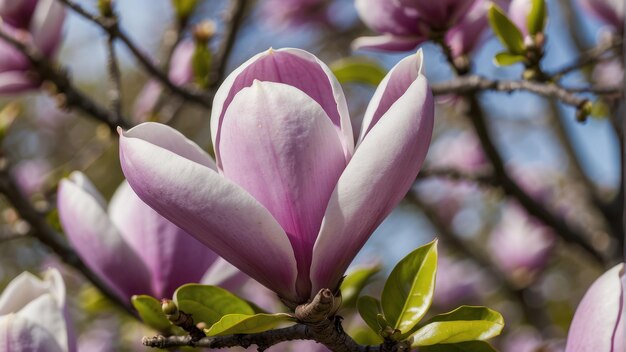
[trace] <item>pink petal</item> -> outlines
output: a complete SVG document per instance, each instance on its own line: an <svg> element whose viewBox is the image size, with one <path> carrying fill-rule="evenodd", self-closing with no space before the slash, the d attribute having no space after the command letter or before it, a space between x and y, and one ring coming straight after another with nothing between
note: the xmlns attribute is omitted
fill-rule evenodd
<svg viewBox="0 0 626 352"><path fill-rule="evenodd" d="M409 51L413 50L422 43L427 40L425 37L411 36L397 36L389 34L384 34L379 36L365 37L360 37L354 40L351 45L353 50L358 50L362 49L394 52L403 51Z"/></svg>
<svg viewBox="0 0 626 352"><path fill-rule="evenodd" d="M287 233L298 264L298 294L305 300L309 298L310 292L309 272L313 245L317 236L328 200L338 179L346 164L342 146L332 123L320 105L303 92L291 86L279 83L255 81L251 87L242 89L234 98L224 117L219 145L223 175L245 189L269 211Z"/></svg>
<svg viewBox="0 0 626 352"><path fill-rule="evenodd" d="M34 81L26 75L24 71L6 71L0 73L0 94L15 94L20 93L37 88L40 85L35 81Z"/></svg>
<svg viewBox="0 0 626 352"><path fill-rule="evenodd" d="M110 219L118 229L123 239L135 250L146 266L151 276L152 288L151 294L157 297L171 297L176 289L186 283L198 283L207 269L217 259L217 255L181 229L160 215L142 201L132 190L127 182L123 182L118 188L110 202L109 211Z"/></svg>
<svg viewBox="0 0 626 352"><path fill-rule="evenodd" d="M62 180L59 185L58 198L58 204L59 216L64 230L71 244L86 264L108 284L113 288L122 299L127 300L134 294L152 294L149 272L134 250L129 247L109 218L102 203L101 198L92 196L93 187L83 174L76 172L67 179Z"/></svg>
<svg viewBox="0 0 626 352"><path fill-rule="evenodd" d="M343 274L354 257L375 229L403 197L410 188L425 158L432 134L434 115L434 103L427 81L423 75L419 75L415 80L387 111L361 142L350 162L341 176L329 203L319 235L314 247L311 274L314 293L321 288L335 289ZM392 76L394 72L390 72L387 77Z"/></svg>
<svg viewBox="0 0 626 352"><path fill-rule="evenodd" d="M287 299L295 299L296 262L288 239L283 230L270 213L243 189L219 175L211 168L210 157L194 144L177 131L167 126L154 123L144 123L120 135L120 158L123 171L130 185L140 198L163 216L186 231L244 272Z"/></svg>
<svg viewBox="0 0 626 352"><path fill-rule="evenodd" d="M63 352L64 350L57 342L54 336L45 326L40 324L35 320L27 319L18 315L12 314L0 316L0 336L3 336L0 340L0 352Z"/></svg>
<svg viewBox="0 0 626 352"><path fill-rule="evenodd" d="M622 263L612 268L595 281L584 296L577 309L570 327L565 352L593 352L597 351L616 352L622 352L626 346L625 339L625 327L624 320L626 319L624 302L625 298L624 293L624 264Z"/></svg>
<svg viewBox="0 0 626 352"><path fill-rule="evenodd" d="M54 54L61 40L62 32L65 16L65 7L58 0L39 0L31 21L30 30L36 45L44 54L49 56Z"/></svg>
<svg viewBox="0 0 626 352"><path fill-rule="evenodd" d="M178 44L172 55L169 76L169 77L172 82L177 85L183 85L192 82L193 78L192 59L195 48L194 42L190 40L186 40Z"/></svg>
<svg viewBox="0 0 626 352"><path fill-rule="evenodd" d="M408 88L421 74L423 58L421 49L415 54L407 57L402 60L391 69L379 85L370 102L365 113L359 138L359 143L364 139L366 135L395 102L404 94Z"/></svg>
<svg viewBox="0 0 626 352"><path fill-rule="evenodd" d="M219 146L220 130L224 115L236 94L245 87L251 86L254 80L282 83L292 86L304 92L321 106L335 126L344 146L344 152L348 161L354 147L352 129L344 94L340 85L328 67L313 55L301 49L286 48L277 50L270 49L251 58L228 76L217 92L213 103L214 107L211 116L211 130L213 143L215 147L217 164L221 165Z"/></svg>
<svg viewBox="0 0 626 352"><path fill-rule="evenodd" d="M38 0L0 0L0 16L2 20L17 28L27 29L33 13L37 4Z"/></svg>
<svg viewBox="0 0 626 352"><path fill-rule="evenodd" d="M378 33L383 33L401 37L421 37L425 35L418 25L418 14L413 10L404 6L395 0L389 0L385 1L377 0L355 0L355 7L362 21L370 28Z"/></svg>

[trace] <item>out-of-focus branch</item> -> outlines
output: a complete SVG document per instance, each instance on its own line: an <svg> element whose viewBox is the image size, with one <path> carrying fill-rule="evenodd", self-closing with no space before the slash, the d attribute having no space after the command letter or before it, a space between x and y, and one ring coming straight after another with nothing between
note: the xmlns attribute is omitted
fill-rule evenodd
<svg viewBox="0 0 626 352"><path fill-rule="evenodd" d="M119 38L130 51L141 66L153 77L169 90L187 100L198 104L206 108L210 108L212 103L211 96L197 90L186 87L175 85L169 78L167 74L159 69L155 64L119 27L117 22L108 18L95 15L90 13L72 0L58 0L81 16L97 25L110 35Z"/></svg>
<svg viewBox="0 0 626 352"><path fill-rule="evenodd" d="M521 288L515 287L505 275L489 260L488 256L478 252L468 243L460 239L432 207L426 205L418 195L413 191L408 194L404 199L421 210L430 221L442 242L454 251L459 253L477 264L488 273L489 277L495 280L500 286L504 293L512 299L518 301L525 320L536 327L540 331L544 332L550 325L549 319L542 308L534 308L526 303L526 299L532 293L526 288Z"/></svg>
<svg viewBox="0 0 626 352"><path fill-rule="evenodd" d="M122 115L121 91L121 76L115 46L115 40L116 38L115 33L110 33L107 39L107 53L108 51L107 65L110 81L109 96L111 108L116 115L118 117ZM109 19L117 24L118 18L112 10L110 18Z"/></svg>
<svg viewBox="0 0 626 352"><path fill-rule="evenodd" d="M555 98L566 104L581 110L587 106L590 102L587 98L578 96L564 88L555 84L523 80L494 80L484 77L476 75L462 76L446 82L432 84L432 90L435 95L454 94L471 94L480 91L485 91L487 90L505 92L526 91L532 92L546 97Z"/></svg>
<svg viewBox="0 0 626 352"><path fill-rule="evenodd" d="M491 138L483 112L477 97L474 93L469 93L465 96L469 104L469 110L467 115L471 122L479 138L482 147L493 167L495 177L505 193L517 200L528 212L528 213L554 229L561 238L567 242L575 244L589 254L591 258L604 265L609 265L608 260L588 242L585 235L548 210L545 206L528 195L511 177L506 170L504 162Z"/></svg>
<svg viewBox="0 0 626 352"><path fill-rule="evenodd" d="M230 5L224 16L224 33L218 49L214 56L213 70L211 87L215 90L221 83L225 75L228 60L234 46L237 35L242 25L247 6L251 2L246 0L231 0Z"/></svg>
<svg viewBox="0 0 626 352"><path fill-rule="evenodd" d="M54 230L46 221L44 217L35 209L24 195L20 191L15 181L6 168L0 169L0 191L15 209L23 220L27 222L30 226L32 235L55 252L62 260L79 271L110 300L134 316L135 314L127 302L122 300L95 274L89 269L73 250L64 240L61 235Z"/></svg>
<svg viewBox="0 0 626 352"><path fill-rule="evenodd" d="M548 75L551 79L555 81L572 72L583 68L589 65L597 63L603 60L603 56L611 51L619 48L623 43L622 39L616 38L612 40L600 43L599 45L587 51L581 53L574 62Z"/></svg>
<svg viewBox="0 0 626 352"><path fill-rule="evenodd" d="M493 186L498 184L493 176L489 174L483 173L467 173L460 170L449 168L442 168L430 169L426 169L422 169L418 175L417 180L423 179L436 178L446 178L455 181L465 181L475 183L480 185L489 186Z"/></svg>
<svg viewBox="0 0 626 352"><path fill-rule="evenodd" d="M35 71L44 82L47 81L54 85L54 92L60 101L62 106L69 108L75 108L108 125L114 132L118 125L124 128L129 128L130 124L120 116L116 116L106 109L81 92L73 85L65 71L56 67L48 60L35 48L15 38L4 30L0 28L0 38L21 52L31 63Z"/></svg>

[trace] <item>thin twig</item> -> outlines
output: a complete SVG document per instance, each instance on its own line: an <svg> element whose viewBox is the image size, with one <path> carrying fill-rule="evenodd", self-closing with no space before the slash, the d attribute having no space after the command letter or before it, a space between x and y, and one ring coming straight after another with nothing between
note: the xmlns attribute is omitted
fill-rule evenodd
<svg viewBox="0 0 626 352"><path fill-rule="evenodd" d="M68 246L60 234L55 231L46 221L44 217L35 209L24 195L20 191L15 181L7 169L0 169L0 193L4 195L18 213L22 219L30 225L33 235L52 250L65 262L78 270L96 287L110 300L135 317L134 311L130 308L129 304L121 299L94 273L88 268L72 248Z"/></svg>
<svg viewBox="0 0 626 352"><path fill-rule="evenodd" d="M74 87L69 78L65 70L56 67L41 54L36 48L17 39L0 27L0 38L22 53L31 62L33 69L39 76L42 81L48 81L54 85L54 92L57 96L63 106L67 108L75 108L83 112L108 125L114 131L119 126L125 128L129 128L130 124L120 116L116 117L105 108L100 105Z"/></svg>
<svg viewBox="0 0 626 352"><path fill-rule="evenodd" d="M213 57L215 57L213 67L212 81L211 88L216 89L221 83L225 75L228 60L232 51L238 33L242 25L247 5L251 1L243 0L231 0L230 5L225 15L224 26L225 29L223 35L219 48Z"/></svg>
<svg viewBox="0 0 626 352"><path fill-rule="evenodd" d="M118 117L122 115L121 90L121 76L117 57L115 47L115 37L110 34L107 40L108 58L107 63L111 85L109 89L109 96L111 108Z"/></svg>
<svg viewBox="0 0 626 352"><path fill-rule="evenodd" d="M608 60L608 58L602 58L605 54L620 47L623 43L621 39L615 38L613 40L601 43L597 46L587 51L581 53L575 61L552 73L548 75L551 79L555 81L572 72L603 60Z"/></svg>
<svg viewBox="0 0 626 352"><path fill-rule="evenodd" d="M483 173L467 173L460 170L454 169L448 169L438 168L436 169L422 169L417 177L418 180L422 179L437 178L446 178L455 181L465 181L475 183L480 185L489 186L493 186L498 184L493 176L489 174Z"/></svg>
<svg viewBox="0 0 626 352"><path fill-rule="evenodd" d="M206 108L210 108L212 104L212 96L191 88L176 85L169 79L168 75L159 69L155 64L119 27L117 22L104 17L98 16L90 13L81 6L70 0L58 0L81 16L97 25L110 35L118 37L130 51L141 66L153 77L169 90L187 100L198 104Z"/></svg>

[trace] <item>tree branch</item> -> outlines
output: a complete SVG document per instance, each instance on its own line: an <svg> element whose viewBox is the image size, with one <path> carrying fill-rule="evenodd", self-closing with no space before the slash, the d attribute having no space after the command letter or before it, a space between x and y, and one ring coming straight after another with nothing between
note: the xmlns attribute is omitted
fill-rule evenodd
<svg viewBox="0 0 626 352"><path fill-rule="evenodd" d="M449 168L442 168L430 169L426 168L421 170L417 177L418 180L433 178L446 178L458 182L465 181L474 183L485 186L497 186L497 182L493 175L482 173L467 173L460 170Z"/></svg>
<svg viewBox="0 0 626 352"><path fill-rule="evenodd" d="M4 29L0 28L0 38L21 52L31 63L34 69L38 74L42 81L48 81L54 85L54 92L61 101L62 105L68 108L75 108L83 112L108 125L113 132L119 126L125 128L129 128L130 124L120 116L115 116L106 109L81 92L73 86L65 70L57 68L48 60L35 48L17 39L5 31Z"/></svg>
<svg viewBox="0 0 626 352"><path fill-rule="evenodd" d="M65 262L78 270L96 287L110 300L122 308L130 314L135 316L135 312L130 308L129 304L121 299L94 273L89 269L71 247L68 246L60 234L55 231L46 221L42 215L33 207L25 196L20 191L15 181L6 168L0 169L0 193L4 195L18 213L22 219L30 225L32 235L51 249Z"/></svg>
<svg viewBox="0 0 626 352"><path fill-rule="evenodd" d="M122 41L139 63L145 70L165 87L169 90L187 100L198 104L206 108L210 108L212 104L212 96L196 90L174 84L169 78L167 74L160 70L152 61L148 56L144 54L132 40L119 28L118 23L107 18L94 15L89 12L71 0L58 0L81 16L97 25L111 36L117 37Z"/></svg>
<svg viewBox="0 0 626 352"><path fill-rule="evenodd" d="M235 40L243 22L244 16L247 6L245 6L251 2L244 0L231 0L230 5L225 15L224 24L225 29L223 35L219 48L214 56L215 58L213 67L212 82L211 86L215 91L221 83L224 77L228 60L234 46Z"/></svg>

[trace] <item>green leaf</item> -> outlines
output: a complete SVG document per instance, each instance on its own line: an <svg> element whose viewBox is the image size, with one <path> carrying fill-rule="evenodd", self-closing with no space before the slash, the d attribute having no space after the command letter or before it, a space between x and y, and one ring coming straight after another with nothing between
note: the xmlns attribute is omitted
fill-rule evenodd
<svg viewBox="0 0 626 352"><path fill-rule="evenodd" d="M195 83L199 86L205 88L210 84L211 62L212 58L212 54L210 48L205 44L196 44L192 57L191 62L194 79Z"/></svg>
<svg viewBox="0 0 626 352"><path fill-rule="evenodd" d="M195 284L187 284L179 288L175 291L173 299L180 310L192 315L195 322L203 322L209 325L216 323L226 314L241 314L252 315L255 313L253 308L244 300L221 288L215 286Z"/></svg>
<svg viewBox="0 0 626 352"><path fill-rule="evenodd" d="M235 334L244 334L257 333L273 329L279 325L288 322L296 322L296 319L290 315L285 313L278 313L274 314L258 314L254 315L238 314L229 314L225 315L217 322L204 332L209 336L213 336Z"/></svg>
<svg viewBox="0 0 626 352"><path fill-rule="evenodd" d="M419 351L422 352L497 352L491 345L486 342L482 341L471 341L467 342L463 342L454 344L447 344L428 346L420 347Z"/></svg>
<svg viewBox="0 0 626 352"><path fill-rule="evenodd" d="M522 34L518 28L515 25L504 13L498 6L492 4L489 9L488 16L489 21L494 32L506 49L513 54L524 54L525 50L524 42Z"/></svg>
<svg viewBox="0 0 626 352"><path fill-rule="evenodd" d="M401 331L400 339L406 338L417 329L417 325L432 303L437 265L437 240L415 250L400 261L392 271L384 286L381 303L385 317L392 327Z"/></svg>
<svg viewBox="0 0 626 352"><path fill-rule="evenodd" d="M376 61L365 57L349 57L335 61L329 66L340 83L361 83L376 86L382 81L386 74L386 70Z"/></svg>
<svg viewBox="0 0 626 352"><path fill-rule="evenodd" d="M342 299L342 307L352 308L356 306L357 299L363 289L370 281L373 276L381 270L381 265L375 265L375 266L360 268L350 273L343 281L340 288Z"/></svg>
<svg viewBox="0 0 626 352"><path fill-rule="evenodd" d="M497 66L508 66L521 62L525 61L526 57L522 55L512 54L508 52L502 52L497 54L494 58L494 61Z"/></svg>
<svg viewBox="0 0 626 352"><path fill-rule="evenodd" d="M368 327L359 326L355 328L350 329L349 334L358 344L365 345L377 345L381 344L384 340L379 334L374 332Z"/></svg>
<svg viewBox="0 0 626 352"><path fill-rule="evenodd" d="M485 340L496 336L500 334L504 326L504 320L500 313L485 307L462 306L450 312L435 316L431 319L413 335L414 341L413 346L425 346L430 345L455 343L478 340Z"/></svg>
<svg viewBox="0 0 626 352"><path fill-rule="evenodd" d="M132 304L139 314L140 317L145 324L158 331L164 332L169 331L172 325L163 312L161 308L161 302L153 297L146 295L134 295L131 299Z"/></svg>
<svg viewBox="0 0 626 352"><path fill-rule="evenodd" d="M546 7L545 0L532 0L532 6L527 18L527 22L528 32L533 36L538 33L543 32L545 25L547 21L547 11Z"/></svg>
<svg viewBox="0 0 626 352"><path fill-rule="evenodd" d="M379 322L378 316L381 312L380 303L376 298L369 296L363 296L358 299L357 304L357 309L359 313L362 318L371 329L378 334L380 333L381 329Z"/></svg>

